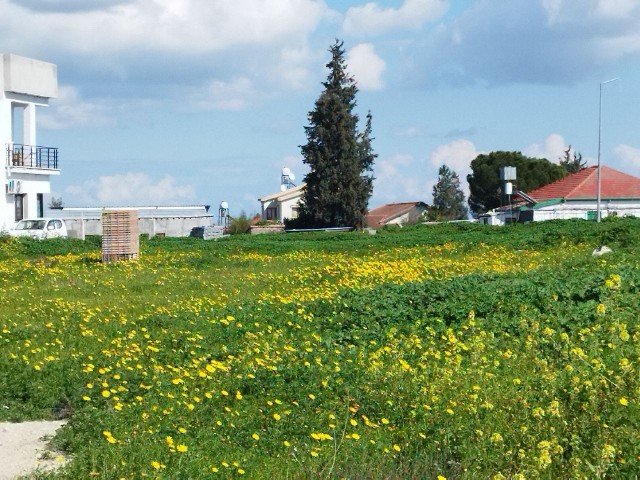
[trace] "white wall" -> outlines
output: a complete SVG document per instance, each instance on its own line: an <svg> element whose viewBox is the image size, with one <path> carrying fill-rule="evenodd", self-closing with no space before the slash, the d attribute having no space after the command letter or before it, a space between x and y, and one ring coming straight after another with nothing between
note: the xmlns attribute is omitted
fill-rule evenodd
<svg viewBox="0 0 640 480"><path fill-rule="evenodd" d="M575 218L586 219L589 211L596 211L597 207L596 202L590 201L582 201L578 202L568 202L561 204L554 205L534 210L534 221L541 221L557 219L571 219ZM612 214L621 217L629 215L640 217L640 200L602 200L600 206L602 219Z"/></svg>

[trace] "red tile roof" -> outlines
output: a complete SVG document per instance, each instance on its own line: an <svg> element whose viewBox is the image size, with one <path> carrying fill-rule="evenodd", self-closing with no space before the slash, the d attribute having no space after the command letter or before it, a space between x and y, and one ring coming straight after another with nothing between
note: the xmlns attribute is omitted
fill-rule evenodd
<svg viewBox="0 0 640 480"><path fill-rule="evenodd" d="M413 209L422 205L426 208L426 204L422 202L405 202L403 203L391 203L380 206L369 211L366 217L366 222L369 227L374 228L383 226L388 222L396 218L409 212Z"/></svg>
<svg viewBox="0 0 640 480"><path fill-rule="evenodd" d="M555 199L597 199L597 166L586 168L557 181L529 192L528 195L538 202ZM606 166L601 166L601 198L640 198L640 178L627 174Z"/></svg>

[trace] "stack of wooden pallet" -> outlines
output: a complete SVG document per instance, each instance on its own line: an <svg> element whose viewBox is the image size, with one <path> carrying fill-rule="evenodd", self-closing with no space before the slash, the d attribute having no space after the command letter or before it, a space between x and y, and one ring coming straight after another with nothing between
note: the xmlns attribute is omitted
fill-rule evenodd
<svg viewBox="0 0 640 480"><path fill-rule="evenodd" d="M109 262L134 259L138 257L139 253L139 238L138 215L136 210L109 210L105 209L102 213L102 262Z"/></svg>

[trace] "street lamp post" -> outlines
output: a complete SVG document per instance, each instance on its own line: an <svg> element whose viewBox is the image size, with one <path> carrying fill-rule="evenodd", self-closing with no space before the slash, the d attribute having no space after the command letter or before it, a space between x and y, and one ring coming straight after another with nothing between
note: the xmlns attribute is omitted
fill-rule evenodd
<svg viewBox="0 0 640 480"><path fill-rule="evenodd" d="M602 108L602 89L603 85L613 82L620 78L614 78L600 83L599 88L599 110L598 133L598 144L597 167L597 202L596 219L598 223L601 221L601 140Z"/></svg>

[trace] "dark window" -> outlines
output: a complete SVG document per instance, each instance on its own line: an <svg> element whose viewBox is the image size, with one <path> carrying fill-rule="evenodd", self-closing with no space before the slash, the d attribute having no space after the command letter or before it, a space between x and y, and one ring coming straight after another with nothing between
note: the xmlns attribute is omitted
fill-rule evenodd
<svg viewBox="0 0 640 480"><path fill-rule="evenodd" d="M23 219L24 217L24 199L25 195L23 194L16 194L15 197L15 221L17 222Z"/></svg>
<svg viewBox="0 0 640 480"><path fill-rule="evenodd" d="M43 194L39 193L37 195L37 216L40 218L44 217L44 201Z"/></svg>
<svg viewBox="0 0 640 480"><path fill-rule="evenodd" d="M277 207L270 207L266 209L266 219L269 220L273 220L277 219Z"/></svg>

